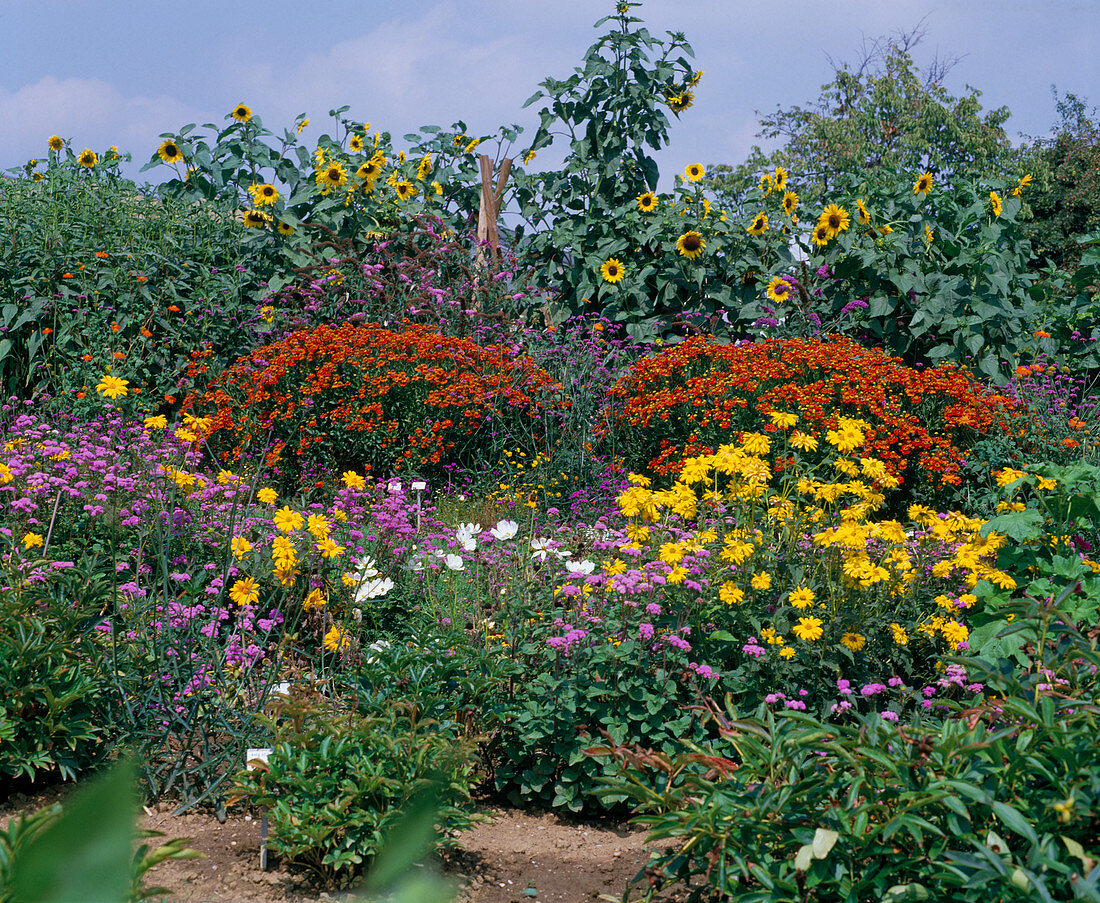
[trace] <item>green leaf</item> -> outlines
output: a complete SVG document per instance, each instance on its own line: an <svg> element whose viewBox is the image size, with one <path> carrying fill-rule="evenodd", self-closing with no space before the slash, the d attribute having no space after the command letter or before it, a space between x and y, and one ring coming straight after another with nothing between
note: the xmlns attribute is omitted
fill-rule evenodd
<svg viewBox="0 0 1100 903"><path fill-rule="evenodd" d="M1006 827L1023 837L1033 844L1038 844L1038 838L1033 827L1016 808L996 800L992 805L992 809Z"/></svg>

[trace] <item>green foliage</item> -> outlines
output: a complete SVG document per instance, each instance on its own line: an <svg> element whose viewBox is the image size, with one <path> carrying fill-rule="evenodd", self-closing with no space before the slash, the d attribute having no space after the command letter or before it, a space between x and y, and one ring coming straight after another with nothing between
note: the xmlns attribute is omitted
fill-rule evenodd
<svg viewBox="0 0 1100 903"><path fill-rule="evenodd" d="M164 861L202 858L202 854L186 847L186 840L173 839L151 851L146 843L133 850L136 799L133 793L134 771L132 765L118 766L61 805L13 818L0 833L0 903L134 903L169 893L164 888L144 886L144 877L152 867ZM137 831L143 839L161 835L157 831Z"/></svg>
<svg viewBox="0 0 1100 903"><path fill-rule="evenodd" d="M855 177L875 183L892 181L894 173L931 171L940 178L986 176L1007 164L1012 152L1003 127L1010 114L1006 107L983 113L979 91L969 86L964 96L953 97L941 83L952 64L937 60L922 74L911 53L924 34L917 30L876 40L856 65L844 63L837 67L832 81L822 87L820 96L808 105L782 109L761 117L759 137L784 142L778 150L765 154L758 146L742 165L714 167L711 182L722 204L736 206L756 182L759 173L780 166L791 172L791 184L807 204L824 203L840 183Z"/></svg>
<svg viewBox="0 0 1100 903"><path fill-rule="evenodd" d="M610 746L590 751L622 763L623 776L608 783L606 794L627 794L639 808L636 822L650 826L652 840L675 839L674 847L654 857L646 874L659 876L644 898L669 880L703 879L695 899L708 891L746 901L829 901L929 899L1097 899L1100 895L1097 794L1100 789L1100 761L1094 741L1100 710L1095 701L1098 656L1094 644L1074 629L1068 614L1054 606L1029 615L1062 626L1059 644L1043 642L1045 667L1019 678L990 664L984 674L989 701L946 719L917 712L904 728L871 715L847 724L826 724L808 714L759 712L749 719L714 706L704 714L719 727L724 741L705 750L696 745L674 757ZM654 790L651 770L662 779Z"/></svg>
<svg viewBox="0 0 1100 903"><path fill-rule="evenodd" d="M0 384L6 394L62 396L66 410L87 413L100 400L94 389L105 371L124 378L145 391L153 407L174 390L191 349L209 341L225 362L244 352L258 319L255 308L259 282L268 275L256 254L242 247L232 209L214 202L200 207L153 196L109 171L89 170L54 159L40 181L4 180L0 186L0 230L6 236L0 251Z"/></svg>
<svg viewBox="0 0 1100 903"><path fill-rule="evenodd" d="M104 672L106 653L96 627L99 611L94 598L85 597L76 579L61 579L42 584L25 581L13 567L4 578L14 585L0 593L0 709L0 775L72 779L100 759L109 748L112 733L106 719L110 697L110 680Z"/></svg>
<svg viewBox="0 0 1100 903"><path fill-rule="evenodd" d="M439 807L435 817L442 843L450 843L449 832L470 826L469 797L473 755L469 744L456 741L429 721L410 722L397 706L382 714L363 717L340 712L325 700L298 695L279 707L275 716L265 719L273 749L268 760L237 776L234 796L267 811L271 829L267 846L297 865L308 867L324 879L344 883L369 866L382 849L385 836L400 820L403 809L426 788L432 788Z"/></svg>

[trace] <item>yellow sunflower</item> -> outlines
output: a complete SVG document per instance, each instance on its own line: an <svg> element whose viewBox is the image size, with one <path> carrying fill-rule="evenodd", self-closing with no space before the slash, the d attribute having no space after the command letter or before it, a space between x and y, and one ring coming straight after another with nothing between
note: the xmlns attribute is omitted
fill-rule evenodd
<svg viewBox="0 0 1100 903"><path fill-rule="evenodd" d="M430 154L426 154L420 161L418 165L417 174L418 179L424 180L431 173L432 163L432 159Z"/></svg>
<svg viewBox="0 0 1100 903"><path fill-rule="evenodd" d="M78 157L77 159L80 166L90 169L94 168L98 162L98 156L90 149L86 148Z"/></svg>
<svg viewBox="0 0 1100 903"><path fill-rule="evenodd" d="M747 227L746 231L750 234L756 236L763 235L768 229L768 218L766 214L762 212L757 214L751 224Z"/></svg>
<svg viewBox="0 0 1100 903"><path fill-rule="evenodd" d="M789 216L793 214L799 202L798 194L790 191L786 191L783 198L782 204L784 212Z"/></svg>
<svg viewBox="0 0 1100 903"><path fill-rule="evenodd" d="M625 272L622 262L615 258L610 258L600 267L600 273L604 281L613 284L620 282L624 278Z"/></svg>
<svg viewBox="0 0 1100 903"><path fill-rule="evenodd" d="M270 217L266 214L257 210L250 210L245 212L242 218L242 223L249 228L262 228L270 221Z"/></svg>
<svg viewBox="0 0 1100 903"><path fill-rule="evenodd" d="M1000 217L1003 209L1001 200L997 192L991 191L989 194L989 199L994 217Z"/></svg>
<svg viewBox="0 0 1100 903"><path fill-rule="evenodd" d="M277 224L277 230L279 234L286 236L293 234L294 230L293 226L281 220Z"/></svg>
<svg viewBox="0 0 1100 903"><path fill-rule="evenodd" d="M49 138L48 143L49 149L55 151L59 151L63 149L65 141L56 135L54 135Z"/></svg>
<svg viewBox="0 0 1100 903"><path fill-rule="evenodd" d="M773 177L773 183L775 190L784 191L786 187L787 171L781 167L776 167Z"/></svg>
<svg viewBox="0 0 1100 903"><path fill-rule="evenodd" d="M826 223L820 222L815 226L812 235L812 239L814 244L820 247L824 247L833 236Z"/></svg>
<svg viewBox="0 0 1100 903"><path fill-rule="evenodd" d="M914 194L920 194L925 195L931 190L933 183L933 176L930 172L926 172L919 177L913 188Z"/></svg>
<svg viewBox="0 0 1100 903"><path fill-rule="evenodd" d="M1014 196L1020 196L1023 188L1027 187L1032 182L1032 175L1029 173L1022 177L1016 187L1012 190L1011 194Z"/></svg>
<svg viewBox="0 0 1100 903"><path fill-rule="evenodd" d="M349 150L355 153L359 153L363 151L364 145L362 137L358 135L352 135L348 142Z"/></svg>
<svg viewBox="0 0 1100 903"><path fill-rule="evenodd" d="M819 223L825 223L829 229L832 237L848 229L850 224L850 217L845 208L835 204L830 204L825 209L819 218Z"/></svg>
<svg viewBox="0 0 1100 903"><path fill-rule="evenodd" d="M863 199L857 199L856 203L858 218L861 225L868 225L871 219L870 214L866 207Z"/></svg>
<svg viewBox="0 0 1100 903"><path fill-rule="evenodd" d="M32 177L35 182L42 181L44 177L41 172L33 172Z"/></svg>
<svg viewBox="0 0 1100 903"><path fill-rule="evenodd" d="M764 191L765 195L770 194L773 189L774 191L773 176L769 173L763 173L760 178L760 188Z"/></svg>
<svg viewBox="0 0 1100 903"><path fill-rule="evenodd" d="M648 191L640 195L636 199L639 210L645 213L651 212L657 205L658 201L653 192Z"/></svg>
<svg viewBox="0 0 1100 903"><path fill-rule="evenodd" d="M666 95L666 101L671 110L677 114L692 106L694 99L693 92L686 88L677 94Z"/></svg>
<svg viewBox="0 0 1100 903"><path fill-rule="evenodd" d="M381 166L372 158L360 166L356 172L356 176L361 180L367 182L373 182L381 172Z"/></svg>
<svg viewBox="0 0 1100 903"><path fill-rule="evenodd" d="M252 111L247 105L240 103L232 110L231 114L232 118L242 123L247 123L252 117Z"/></svg>
<svg viewBox="0 0 1100 903"><path fill-rule="evenodd" d="M785 303L790 298L791 288L790 284L783 277L774 276L769 284L766 293L768 298L779 304Z"/></svg>
<svg viewBox="0 0 1100 903"><path fill-rule="evenodd" d="M704 178L705 174L704 168L699 164L689 164L685 170L685 175L689 182L697 182Z"/></svg>
<svg viewBox="0 0 1100 903"><path fill-rule="evenodd" d="M341 164L337 162L332 162L327 164L321 169L317 171L315 176L317 183L321 186L323 191L327 193L331 189L341 187L347 180L347 173Z"/></svg>
<svg viewBox="0 0 1100 903"><path fill-rule="evenodd" d="M705 241L700 233L693 230L689 230L681 235L677 240L676 247L680 255L689 259L695 259L701 254L705 246Z"/></svg>
<svg viewBox="0 0 1100 903"><path fill-rule="evenodd" d="M417 189L408 180L403 180L398 182L394 185L394 189L401 201L407 200L417 194Z"/></svg>
<svg viewBox="0 0 1100 903"><path fill-rule="evenodd" d="M273 185L266 183L250 185L248 190L252 197L255 205L259 207L275 204L280 196L278 191Z"/></svg>
<svg viewBox="0 0 1100 903"><path fill-rule="evenodd" d="M178 144L173 139L166 139L160 146L157 153L163 162L170 164L174 164L180 162L184 159L183 154Z"/></svg>

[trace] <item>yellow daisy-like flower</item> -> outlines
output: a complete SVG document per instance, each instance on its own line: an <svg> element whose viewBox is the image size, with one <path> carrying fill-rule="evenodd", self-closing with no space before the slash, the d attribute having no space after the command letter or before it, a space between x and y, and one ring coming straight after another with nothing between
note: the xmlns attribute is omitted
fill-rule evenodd
<svg viewBox="0 0 1100 903"><path fill-rule="evenodd" d="M790 437L790 444L797 449L804 451L816 451L818 447L818 440L814 437L796 430Z"/></svg>
<svg viewBox="0 0 1100 903"><path fill-rule="evenodd" d="M39 534L31 532L27 532L24 536L22 541L24 549L29 549L35 547L41 547L44 542L43 536Z"/></svg>
<svg viewBox="0 0 1100 903"><path fill-rule="evenodd" d="M742 446L743 450L746 454L759 456L768 454L770 450L770 438L762 433L754 432L750 432L745 434L742 440Z"/></svg>
<svg viewBox="0 0 1100 903"><path fill-rule="evenodd" d="M274 186L268 183L262 183L249 186L248 190L252 197L254 204L258 207L272 205L279 199L280 194Z"/></svg>
<svg viewBox="0 0 1100 903"><path fill-rule="evenodd" d="M751 588L759 590L766 590L770 588L771 582L771 574L765 571L754 574L750 581Z"/></svg>
<svg viewBox="0 0 1100 903"><path fill-rule="evenodd" d="M245 537L237 536L231 540L231 550L233 554L237 559L241 559L251 551L253 547Z"/></svg>
<svg viewBox="0 0 1100 903"><path fill-rule="evenodd" d="M258 210L250 210L245 212L242 218L243 225L250 228L262 228L268 224L271 220L270 215Z"/></svg>
<svg viewBox="0 0 1100 903"><path fill-rule="evenodd" d="M788 599L789 604L798 609L804 609L812 605L815 600L815 595L812 590L806 587L800 587L790 592Z"/></svg>
<svg viewBox="0 0 1100 903"><path fill-rule="evenodd" d="M895 644L899 646L907 645L909 638L907 632L898 623L894 622L890 626Z"/></svg>
<svg viewBox="0 0 1100 903"><path fill-rule="evenodd" d="M326 604L326 599L320 588L315 588L309 593L303 601L303 609L308 610L315 608L323 608Z"/></svg>
<svg viewBox="0 0 1100 903"><path fill-rule="evenodd" d="M129 381L107 374L106 373L96 387L97 392L106 396L107 398L112 399L128 394L128 389Z"/></svg>
<svg viewBox="0 0 1100 903"><path fill-rule="evenodd" d="M646 213L650 212L655 209L658 203L658 199L653 192L647 191L637 197L636 201L638 207L641 212Z"/></svg>
<svg viewBox="0 0 1100 903"><path fill-rule="evenodd" d="M422 180L426 178L430 174L432 166L432 159L430 154L426 154L419 162L417 172L417 177Z"/></svg>
<svg viewBox="0 0 1100 903"><path fill-rule="evenodd" d="M240 103L232 110L231 114L232 118L242 123L248 122L252 117L252 111L247 105Z"/></svg>
<svg viewBox="0 0 1100 903"><path fill-rule="evenodd" d="M354 471L348 471L342 473L342 480L345 486L352 489L361 490L366 486L365 478Z"/></svg>
<svg viewBox="0 0 1100 903"><path fill-rule="evenodd" d="M763 235L768 229L768 216L764 213L760 211L746 230L749 234L757 236Z"/></svg>
<svg viewBox="0 0 1100 903"><path fill-rule="evenodd" d="M76 158L79 165L85 168L90 169L94 168L98 162L98 157L95 152L87 148Z"/></svg>
<svg viewBox="0 0 1100 903"><path fill-rule="evenodd" d="M786 646L779 650L779 655L783 658L788 660L794 657L796 653L793 647Z"/></svg>
<svg viewBox="0 0 1100 903"><path fill-rule="evenodd" d="M822 222L818 222L815 227L812 234L812 240L814 244L820 247L825 247L833 236L827 224Z"/></svg>
<svg viewBox="0 0 1100 903"><path fill-rule="evenodd" d="M705 175L705 170L703 166L699 164L689 164L685 170L685 175L688 181L693 182L697 182L703 179Z"/></svg>
<svg viewBox="0 0 1100 903"><path fill-rule="evenodd" d="M727 605L740 604L744 598L744 591L736 586L732 581L728 581L722 584L719 593L720 600Z"/></svg>
<svg viewBox="0 0 1100 903"><path fill-rule="evenodd" d="M145 427L152 429L165 429L167 426L167 418L163 415L145 417L143 423Z"/></svg>
<svg viewBox="0 0 1100 903"><path fill-rule="evenodd" d="M693 230L689 230L681 235L677 240L676 247L680 255L689 259L695 259L701 254L705 246L705 241L700 233Z"/></svg>
<svg viewBox="0 0 1100 903"><path fill-rule="evenodd" d="M380 175L382 168L381 164L376 159L372 158L359 166L355 174L361 181L372 182Z"/></svg>
<svg viewBox="0 0 1100 903"><path fill-rule="evenodd" d="M273 523L277 530L284 533L288 533L302 529L304 522L303 515L287 506L285 506L274 515Z"/></svg>
<svg viewBox="0 0 1100 903"><path fill-rule="evenodd" d="M325 538L317 543L317 548L321 553L323 558L327 559L340 557L345 553L346 547L338 545L331 537L326 536Z"/></svg>
<svg viewBox="0 0 1100 903"><path fill-rule="evenodd" d="M768 298L779 304L785 303L790 298L791 290L791 286L786 280L776 275L769 283L766 293Z"/></svg>
<svg viewBox="0 0 1100 903"><path fill-rule="evenodd" d="M840 233L848 229L850 224L850 218L846 209L836 204L829 204L819 217L818 224L825 223L830 231L830 236L834 237Z"/></svg>
<svg viewBox="0 0 1100 903"><path fill-rule="evenodd" d="M466 145L464 149L464 153L470 153L474 151L478 146L480 142L480 139L475 138Z"/></svg>
<svg viewBox="0 0 1100 903"><path fill-rule="evenodd" d="M994 217L1000 217L1003 209L1001 199L995 190L989 193L989 199Z"/></svg>
<svg viewBox="0 0 1100 903"><path fill-rule="evenodd" d="M315 172L316 183L326 191L342 186L347 180L347 174L343 166L337 162L331 162Z"/></svg>
<svg viewBox="0 0 1100 903"><path fill-rule="evenodd" d="M870 214L866 207L863 199L858 199L856 203L858 219L861 225L868 225L871 219Z"/></svg>
<svg viewBox="0 0 1100 903"><path fill-rule="evenodd" d="M773 185L775 190L784 191L786 187L787 171L781 167L776 167L772 180Z"/></svg>
<svg viewBox="0 0 1100 903"><path fill-rule="evenodd" d="M334 652L343 652L350 648L352 641L346 630L333 626L325 635L323 641L325 649Z"/></svg>
<svg viewBox="0 0 1100 903"><path fill-rule="evenodd" d="M311 514L308 516L307 527L308 531L317 539L324 539L330 534L331 527L324 515L320 514Z"/></svg>
<svg viewBox="0 0 1100 903"><path fill-rule="evenodd" d="M790 628L792 633L800 639L809 642L813 642L823 636L823 623L820 618L812 617L804 617L799 619L798 624L794 625Z"/></svg>
<svg viewBox="0 0 1100 903"><path fill-rule="evenodd" d="M48 141L48 146L51 151L61 151L64 147L64 140L56 135L52 135Z"/></svg>
<svg viewBox="0 0 1100 903"><path fill-rule="evenodd" d="M604 281L613 284L620 282L624 278L625 272L622 262L615 258L610 258L600 267L600 273Z"/></svg>
<svg viewBox="0 0 1100 903"><path fill-rule="evenodd" d="M273 538L271 551L273 559L291 564L295 563L297 559L297 550L294 544L289 537L280 535Z"/></svg>
<svg viewBox="0 0 1100 903"><path fill-rule="evenodd" d="M160 146L157 153L162 161L169 164L175 164L183 160L184 156L178 144L173 139L166 139Z"/></svg>
<svg viewBox="0 0 1100 903"><path fill-rule="evenodd" d="M1006 467L1001 470L994 473L995 479L999 487L1004 487L1028 476L1028 472L1008 467Z"/></svg>
<svg viewBox="0 0 1100 903"><path fill-rule="evenodd" d="M276 491L269 487L264 487L257 492L256 496L259 501L265 504L274 504L278 497Z"/></svg>
<svg viewBox="0 0 1100 903"><path fill-rule="evenodd" d="M0 462L0 485L5 485L14 479L13 471L4 463Z"/></svg>
<svg viewBox="0 0 1100 903"><path fill-rule="evenodd" d="M348 141L349 150L355 153L361 153L364 148L364 143L362 137L356 134L353 134Z"/></svg>
<svg viewBox="0 0 1100 903"><path fill-rule="evenodd" d="M792 413L777 411L770 411L769 416L773 425L781 429L786 429L795 425L798 421L798 416Z"/></svg>
<svg viewBox="0 0 1100 903"><path fill-rule="evenodd" d="M666 95L666 101L672 111L677 114L692 106L694 98L693 92L685 87L679 93Z"/></svg>
<svg viewBox="0 0 1100 903"><path fill-rule="evenodd" d="M258 589L254 578L248 577L235 582L231 588L229 594L232 601L240 606L244 606L258 603L259 599Z"/></svg>
<svg viewBox="0 0 1100 903"><path fill-rule="evenodd" d="M866 639L863 635L855 632L845 632L841 639L841 643L853 652L859 651L865 645Z"/></svg>
<svg viewBox="0 0 1100 903"><path fill-rule="evenodd" d="M798 195L794 192L788 191L784 193L782 204L784 212L789 216L793 214L798 205L799 201Z"/></svg>
<svg viewBox="0 0 1100 903"><path fill-rule="evenodd" d="M1023 188L1027 187L1032 182L1032 175L1029 173L1022 177L1016 187L1012 190L1011 194L1014 196L1020 196Z"/></svg>
<svg viewBox="0 0 1100 903"><path fill-rule="evenodd" d="M406 180L402 180L395 184L394 189L400 200L405 201L417 194L417 189L412 183Z"/></svg>
<svg viewBox="0 0 1100 903"><path fill-rule="evenodd" d="M930 192L933 185L933 175L929 172L924 172L913 185L913 193L925 195Z"/></svg>

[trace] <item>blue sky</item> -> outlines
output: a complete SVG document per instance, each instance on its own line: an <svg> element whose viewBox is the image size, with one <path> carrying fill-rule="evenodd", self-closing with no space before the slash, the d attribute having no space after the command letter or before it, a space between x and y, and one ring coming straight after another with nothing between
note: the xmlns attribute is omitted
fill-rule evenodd
<svg viewBox="0 0 1100 903"><path fill-rule="evenodd" d="M237 102L246 102L278 133L303 111L313 120L305 139L319 134L329 108L347 104L351 115L399 136L423 124L446 125L463 118L474 135L516 122L533 132L538 108L520 109L545 76L566 77L598 34L591 25L613 5L605 0L412 0L396 3L332 0L325 3L93 0L0 0L0 171L45 155L45 141L53 133L99 151L114 143L143 163L161 142L157 135L191 122L219 121ZM757 113L811 101L834 71L828 60L856 60L863 41L923 22L927 36L915 55L923 64L934 55L961 58L946 81L956 95L968 84L981 89L984 108L1010 107L1009 135L1043 135L1056 120L1051 84L1100 106L1100 0L647 0L638 12L653 34L682 30L695 49L697 67L706 71L693 106L673 128L671 146L659 156L664 184L688 163L740 162L748 153L758 127Z"/></svg>

